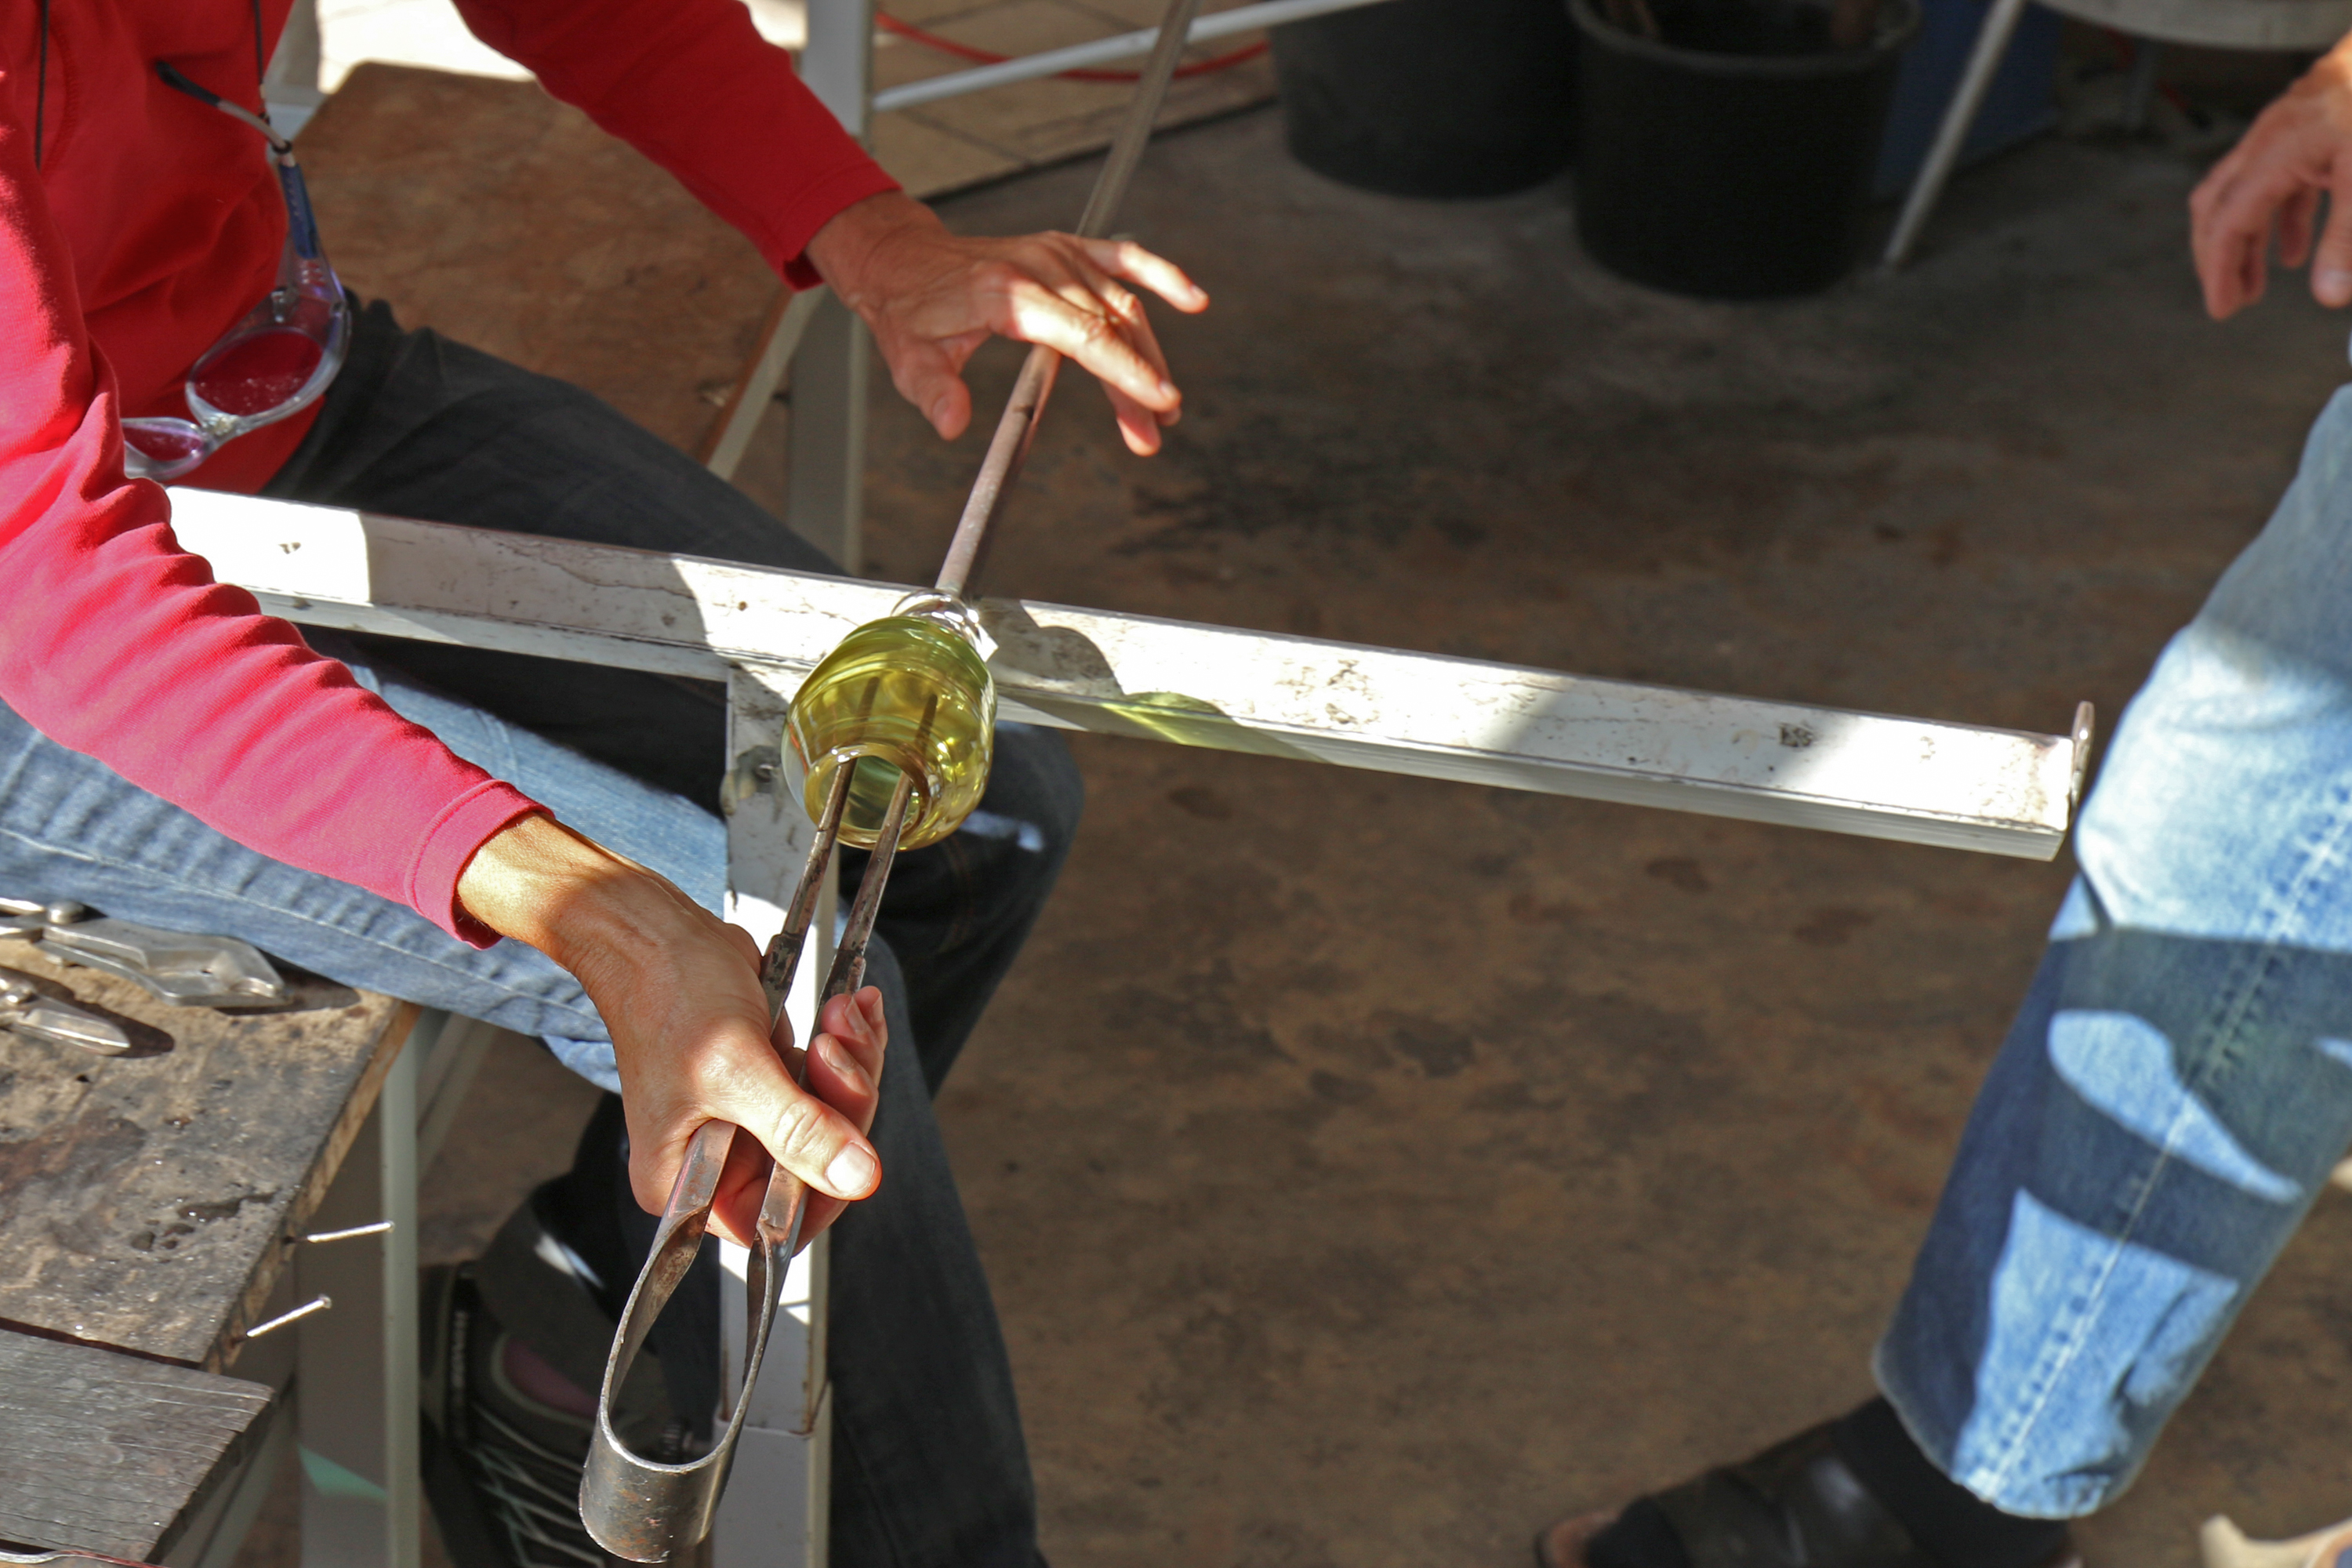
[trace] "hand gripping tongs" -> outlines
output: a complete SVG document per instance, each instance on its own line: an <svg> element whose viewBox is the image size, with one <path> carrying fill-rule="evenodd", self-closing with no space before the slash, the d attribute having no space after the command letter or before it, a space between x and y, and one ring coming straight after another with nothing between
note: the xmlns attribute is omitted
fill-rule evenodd
<svg viewBox="0 0 2352 1568"><path fill-rule="evenodd" d="M780 1165L771 1171L747 1269L747 1346L741 1382L726 1425L709 1452L687 1463L660 1463L630 1451L617 1436L614 1404L650 1330L698 1255L736 1127L712 1121L693 1136L608 1357L580 1498L583 1521L593 1538L608 1552L633 1562L661 1563L702 1541L710 1528L770 1337L786 1270L799 1244L807 1195L804 1184ZM902 604L898 613L977 628L963 596L1005 494L1017 475L1055 381L1061 356L1041 344L1033 348L1001 418L933 590ZM1075 233L1098 238L1108 230L1149 136L1200 0L1171 0L1133 100ZM784 1007L849 805L856 768L836 766L816 816L816 833L782 928L765 952L761 973L775 1038L792 1060ZM818 1005L861 985L866 945L916 791L916 778L900 768Z"/></svg>

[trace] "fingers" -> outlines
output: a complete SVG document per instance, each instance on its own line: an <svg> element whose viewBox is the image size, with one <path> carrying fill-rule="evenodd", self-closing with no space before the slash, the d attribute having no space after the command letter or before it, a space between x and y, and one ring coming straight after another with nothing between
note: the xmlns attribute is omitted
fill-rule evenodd
<svg viewBox="0 0 2352 1568"><path fill-rule="evenodd" d="M2310 259L2321 193L2315 189L2306 189L2291 197L2280 207L2275 225L2277 254L2282 264L2289 268L2300 267Z"/></svg>
<svg viewBox="0 0 2352 1568"><path fill-rule="evenodd" d="M2266 287L2267 254L2274 229L2291 242L2296 219L2292 211L2310 189L2299 174L2279 105L2273 105L2200 182L2190 196L2191 250L2209 316L2221 321L2261 298Z"/></svg>
<svg viewBox="0 0 2352 1568"><path fill-rule="evenodd" d="M887 1029L879 990L868 986L853 998L835 998L824 1014L819 1048L811 1062L811 1087L824 1086L829 1100L836 1091L845 1097L832 1101L868 1130L878 1103L878 1086L884 1060ZM851 1206L840 1199L813 1191L808 1197L801 1231L803 1246L820 1234Z"/></svg>
<svg viewBox="0 0 2352 1568"><path fill-rule="evenodd" d="M1125 323L1106 310L1084 310L1070 303L1056 291L1032 281L1016 287L996 328L1003 335L1051 347L1138 404L1155 412L1176 410L1181 397L1172 382L1140 347Z"/></svg>
<svg viewBox="0 0 2352 1568"><path fill-rule="evenodd" d="M2352 58L2331 51L2260 114L2239 142L2200 184L2190 199L2193 256L2209 314L2221 320L2260 299L2265 290L2269 249L2274 238L2283 262L2291 267L2311 260L2313 294L2330 307L2352 303L2352 226L2343 213L2352 188ZM2321 195L2328 195L2329 219L2313 247L2313 226Z"/></svg>
<svg viewBox="0 0 2352 1568"><path fill-rule="evenodd" d="M879 990L869 986L853 997L834 997L820 1016L820 1028L808 1051L806 1088L853 1121L861 1131L869 1130L878 1106L878 1088L886 1054L887 1028ZM758 1215L766 1194L772 1163L756 1139L738 1134L713 1204L713 1226L741 1245L756 1243ZM842 1198L811 1186L806 1198L800 1235L803 1246L820 1233L850 1206Z"/></svg>
<svg viewBox="0 0 2352 1568"><path fill-rule="evenodd" d="M2312 261L2311 286L2315 297L2323 304L2336 309L2352 303L2352 171L2339 173L2328 199L2328 215Z"/></svg>
<svg viewBox="0 0 2352 1568"><path fill-rule="evenodd" d="M1138 245L1125 241L1094 240L1083 242L1090 260L1104 271L1150 289L1174 307L1190 314L1207 310L1210 300L1208 294L1173 264Z"/></svg>
<svg viewBox="0 0 2352 1568"><path fill-rule="evenodd" d="M751 1247L759 1245L757 1222L772 1163L756 1139L736 1131L716 1189L711 1209L711 1228L736 1244Z"/></svg>
<svg viewBox="0 0 2352 1568"><path fill-rule="evenodd" d="M973 410L961 369L977 345L992 333L1053 348L1105 383L1128 447L1140 454L1158 449L1160 428L1173 422L1181 402L1137 290L1152 293L1189 314L1207 308L1208 295L1173 264L1129 241L1083 241L1061 233L1007 239L965 239L935 224L897 227L858 256L856 282L835 281L871 325L896 386L943 437L953 438L968 429Z"/></svg>
<svg viewBox="0 0 2352 1568"><path fill-rule="evenodd" d="M2294 186L2273 190L2259 170L2241 174L2225 160L2198 188L2191 197L2191 250L2208 312L2215 321L2223 320L2261 297L2265 282L2267 249L2276 212L2296 194Z"/></svg>
<svg viewBox="0 0 2352 1568"><path fill-rule="evenodd" d="M1174 410L1164 413L1145 407L1108 383L1099 383L1112 407L1123 441L1129 450L1139 456L1154 456L1161 445L1160 431L1163 424L1175 424L1178 415Z"/></svg>
<svg viewBox="0 0 2352 1568"><path fill-rule="evenodd" d="M712 1120L732 1123L751 1136L737 1138L732 1170L740 1179L743 1161L757 1162L762 1151L814 1190L849 1200L869 1195L879 1183L880 1161L863 1133L871 1118L873 1072L820 1036L811 1065L815 1085L844 1100L845 1110L793 1082L767 1037L763 1007L759 1036L748 1042L733 1037L709 1041L687 1059L677 1082L646 1084L631 1106L632 1173L639 1201L657 1212L688 1140L698 1126Z"/></svg>
<svg viewBox="0 0 2352 1568"><path fill-rule="evenodd" d="M1129 344L1143 357L1161 381L1172 384L1165 357L1139 300L1107 276L1095 272L1089 264L1086 281L1094 293L1118 315ZM1181 404L1171 407L1148 406L1110 381L1098 381L1110 405L1126 446L1139 456L1151 456L1160 448L1160 429L1179 422Z"/></svg>
<svg viewBox="0 0 2352 1568"><path fill-rule="evenodd" d="M878 1103L878 1087L887 1047L887 1025L882 1018L880 992L868 986L855 996L836 996L826 1005L820 1020L822 1028L810 1047L806 1085L810 1091L849 1118L862 1133L870 1129Z"/></svg>
<svg viewBox="0 0 2352 1568"><path fill-rule="evenodd" d="M2192 251L2208 314L2218 321L2261 299L2266 285L2267 254L2276 202L2252 200L2242 184L2197 225L2192 233Z"/></svg>

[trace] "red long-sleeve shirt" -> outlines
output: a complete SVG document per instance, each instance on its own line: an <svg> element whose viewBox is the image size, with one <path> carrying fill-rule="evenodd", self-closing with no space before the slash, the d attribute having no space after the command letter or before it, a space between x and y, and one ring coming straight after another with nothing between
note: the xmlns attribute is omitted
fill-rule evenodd
<svg viewBox="0 0 2352 1568"><path fill-rule="evenodd" d="M63 0L49 6L44 96L40 10L26 0L0 16L0 700L37 728L260 852L399 900L469 942L494 940L457 904L456 881L479 845L534 805L407 722L176 543L163 489L123 476L121 416L187 414L181 391L187 367L273 286L286 216L257 132L162 83L152 67L161 58L227 98L259 108L250 0ZM814 280L800 256L815 230L847 205L895 186L796 79L786 56L760 40L738 0L459 0L474 31L677 175L797 284ZM310 425L307 414L228 443L192 482L249 494L276 472ZM263 0L266 57L291 0Z"/></svg>

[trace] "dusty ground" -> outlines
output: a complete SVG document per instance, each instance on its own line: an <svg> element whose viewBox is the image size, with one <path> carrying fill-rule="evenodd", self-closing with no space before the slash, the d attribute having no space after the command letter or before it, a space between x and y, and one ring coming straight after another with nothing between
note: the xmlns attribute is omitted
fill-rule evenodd
<svg viewBox="0 0 2352 1568"><path fill-rule="evenodd" d="M2067 868L1118 741L1082 742L1091 811L1061 893L944 1097L943 1115L1012 1342L1039 1476L1048 1553L1069 1568L1504 1568L1542 1522L1738 1454L1865 1395L1867 1349L1896 1294L1972 1093L2031 968ZM1066 387L989 572L992 591L1699 687L2049 731L2087 696L2107 721L2284 485L2306 424L2343 374L2345 326L2290 291L2227 328L2200 317L2183 254L2181 206L2195 171L2150 149L2048 141L1958 183L1915 271L1795 304L1731 308L1669 300L1610 279L1580 258L1558 190L1463 206L1412 204L1341 190L1288 164L1271 113L1172 136L1146 164L1127 225L1199 272L1217 306L1165 331L1191 403L1162 458L1126 457L1091 391ZM2198 1520L2219 1509L2275 1534L2352 1512L2352 1468L2336 1434L2352 1357L2340 1280L2352 1205L2331 1196L2260 1296L2135 1492L2083 1531L2095 1568L2186 1568ZM530 1179L562 1163L585 1101L537 1060L496 1064L471 1113L488 1163L433 1172L434 1251L467 1250ZM944 448L877 389L867 568L897 580L929 575L977 458L979 435ZM975 231L1070 223L1092 173L1078 165L959 198L950 218ZM975 373L982 409L1000 400L1014 360L992 351Z"/></svg>
<svg viewBox="0 0 2352 1568"><path fill-rule="evenodd" d="M1867 1394L1866 1352L1898 1289L1973 1090L2029 972L2067 869L1113 740L1081 744L1093 805L1063 892L944 1099L944 1117L1013 1342L1039 1469L1049 1555L1066 1564L1513 1564L1540 1522L1733 1456ZM1056 406L987 580L990 591L1854 707L2053 731L2085 696L2112 721L2161 644L2269 510L2313 414L2344 373L2344 324L2290 295L2223 329L2197 310L2180 216L2194 170L2150 152L2048 142L1960 184L1916 271L1780 307L1700 306L1619 284L1580 258L1558 191L1465 206L1410 204L1342 190L1289 165L1264 113L1171 138L1139 180L1129 226L1200 272L1216 308L1165 331L1191 404L1161 459L1128 458L1084 387ZM2352 1206L2330 1200L2265 1290L2136 1492L2084 1532L2095 1564L2188 1563L2196 1521L2221 1509L2263 1530L2305 1529L2352 1510L2352 1476L2332 1430L2348 1370L2339 1276ZM976 460L977 437L944 451L888 399L877 405L868 570L904 580L929 573ZM1090 173L1075 167L959 200L952 219L977 231L1068 222ZM979 402L993 408L1013 357L995 355Z"/></svg>

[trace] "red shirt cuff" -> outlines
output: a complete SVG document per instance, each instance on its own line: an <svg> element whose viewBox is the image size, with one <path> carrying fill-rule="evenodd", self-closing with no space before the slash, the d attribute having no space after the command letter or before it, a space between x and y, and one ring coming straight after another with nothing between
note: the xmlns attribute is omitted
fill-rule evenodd
<svg viewBox="0 0 2352 1568"><path fill-rule="evenodd" d="M857 170L845 170L812 186L797 207L800 212L822 216L802 217L776 231L772 259L793 289L802 290L821 285L824 281L805 258L806 247L817 231L845 209L873 195L900 190L898 183L875 165Z"/></svg>
<svg viewBox="0 0 2352 1568"><path fill-rule="evenodd" d="M429 828L409 872L409 900L413 908L457 938L477 948L488 948L500 940L498 933L466 912L457 899L457 883L471 858L488 839L521 817L546 809L507 784L490 779L460 795Z"/></svg>

